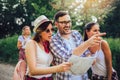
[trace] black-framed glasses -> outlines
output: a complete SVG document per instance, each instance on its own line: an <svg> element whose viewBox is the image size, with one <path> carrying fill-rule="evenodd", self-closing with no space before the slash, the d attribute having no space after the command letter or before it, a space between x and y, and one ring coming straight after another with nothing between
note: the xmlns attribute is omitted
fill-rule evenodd
<svg viewBox="0 0 120 80"><path fill-rule="evenodd" d="M58 23L64 24L67 25L65 24L70 24L71 22L71 20L67 21L58 21Z"/></svg>
<svg viewBox="0 0 120 80"><path fill-rule="evenodd" d="M45 32L48 33L51 31L52 32L54 32L54 28L50 28L52 29L46 29Z"/></svg>

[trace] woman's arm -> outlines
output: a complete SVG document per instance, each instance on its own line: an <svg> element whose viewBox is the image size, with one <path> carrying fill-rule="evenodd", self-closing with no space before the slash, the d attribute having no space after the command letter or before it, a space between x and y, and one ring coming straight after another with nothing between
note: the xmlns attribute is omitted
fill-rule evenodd
<svg viewBox="0 0 120 80"><path fill-rule="evenodd" d="M35 41L31 40L31 41L27 43L26 47L25 52L27 63L28 66L30 70L30 74L33 75L41 75L54 73L59 72L63 72L69 70L71 65L69 62L66 62L59 65L45 68L39 67L36 66L36 48Z"/></svg>
<svg viewBox="0 0 120 80"><path fill-rule="evenodd" d="M17 44L17 48L20 49L22 47L22 43L18 40Z"/></svg>
<svg viewBox="0 0 120 80"><path fill-rule="evenodd" d="M101 46L105 56L105 60L107 72L107 75L108 79L106 80L111 80L112 74L112 60L111 51L108 43L106 42L108 41L103 40Z"/></svg>

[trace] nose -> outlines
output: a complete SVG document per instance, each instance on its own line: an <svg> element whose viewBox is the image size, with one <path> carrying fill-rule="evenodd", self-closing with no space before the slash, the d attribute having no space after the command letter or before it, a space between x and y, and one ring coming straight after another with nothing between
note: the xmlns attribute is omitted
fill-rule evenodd
<svg viewBox="0 0 120 80"><path fill-rule="evenodd" d="M52 36L53 32L51 29L49 34L51 34Z"/></svg>
<svg viewBox="0 0 120 80"><path fill-rule="evenodd" d="M101 31L97 31L97 34L101 33L99 32Z"/></svg>
<svg viewBox="0 0 120 80"><path fill-rule="evenodd" d="M70 24L69 23L65 23L64 26L69 27Z"/></svg>

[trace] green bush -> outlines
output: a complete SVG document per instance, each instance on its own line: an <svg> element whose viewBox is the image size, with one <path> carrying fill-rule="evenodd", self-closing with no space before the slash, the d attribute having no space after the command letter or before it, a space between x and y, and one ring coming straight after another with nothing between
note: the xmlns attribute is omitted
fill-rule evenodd
<svg viewBox="0 0 120 80"><path fill-rule="evenodd" d="M113 61L113 65L115 65L115 61L114 61L117 55L120 55L120 46L119 42L120 44L120 39L119 38L113 39L115 38L106 38L106 39L109 44L112 54Z"/></svg>
<svg viewBox="0 0 120 80"><path fill-rule="evenodd" d="M18 36L16 35L12 36L14 37L8 37L4 39L0 39L0 61L4 62L13 63L13 64L17 62L18 60L18 53L17 44L17 40Z"/></svg>

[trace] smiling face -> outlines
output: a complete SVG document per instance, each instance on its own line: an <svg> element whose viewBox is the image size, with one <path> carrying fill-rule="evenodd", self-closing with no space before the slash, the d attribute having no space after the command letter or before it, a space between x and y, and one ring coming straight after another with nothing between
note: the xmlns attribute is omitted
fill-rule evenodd
<svg viewBox="0 0 120 80"><path fill-rule="evenodd" d="M44 31L40 33L41 39L43 41L50 41L52 36L53 30L52 24L49 24L47 28L46 27L46 31L45 29Z"/></svg>
<svg viewBox="0 0 120 80"><path fill-rule="evenodd" d="M71 20L69 15L65 15L63 16L58 18L58 21L55 22L55 24L59 31L61 35L66 35L71 33Z"/></svg>
<svg viewBox="0 0 120 80"><path fill-rule="evenodd" d="M88 37L89 38L94 35L97 34L101 33L100 32L100 29L98 24L96 24L92 26L90 30L86 30L86 33Z"/></svg>

